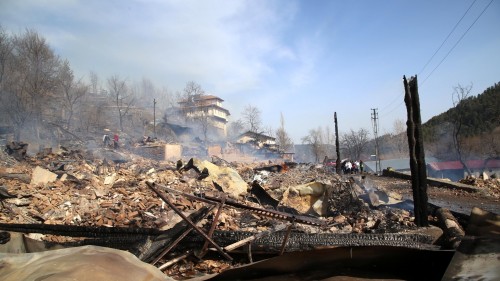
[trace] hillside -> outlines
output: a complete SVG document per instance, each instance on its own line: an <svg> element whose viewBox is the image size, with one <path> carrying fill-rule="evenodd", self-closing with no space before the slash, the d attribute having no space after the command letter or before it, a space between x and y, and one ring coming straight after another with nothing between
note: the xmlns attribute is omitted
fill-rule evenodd
<svg viewBox="0 0 500 281"><path fill-rule="evenodd" d="M464 114L464 121L462 129L463 136L475 136L493 131L496 127L500 126L500 83L497 83L493 86L488 88L481 94L469 97L461 102L459 106L464 109L459 113ZM429 141L436 140L437 136L442 135L442 132L458 113L456 108L452 108L447 111L432 118L423 124L424 138Z"/></svg>

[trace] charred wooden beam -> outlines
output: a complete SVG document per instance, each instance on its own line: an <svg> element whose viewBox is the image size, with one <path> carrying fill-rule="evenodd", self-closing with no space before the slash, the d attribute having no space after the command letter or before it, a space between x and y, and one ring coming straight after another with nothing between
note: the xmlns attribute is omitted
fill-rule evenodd
<svg viewBox="0 0 500 281"><path fill-rule="evenodd" d="M170 202L167 197L157 190L151 182L146 182L148 187L149 187L172 209L185 221L199 234L207 241L215 247L222 256L229 260L232 260L232 257L225 253L222 248L203 232L204 231L195 225L197 224L194 223L177 208L174 204Z"/></svg>
<svg viewBox="0 0 500 281"><path fill-rule="evenodd" d="M299 215L292 213L282 212L268 209L258 208L250 206L243 204L228 198L224 201L226 205L236 208L247 210L255 213L261 215L273 218L287 221L315 226L323 227L327 227L327 222L323 220L312 217L307 216ZM198 200L198 201L216 205L222 202L221 198L209 196L204 194L201 194L197 196L189 194L152 182L147 182L147 185L151 188L160 187L164 190L176 194L181 195L189 199Z"/></svg>
<svg viewBox="0 0 500 281"><path fill-rule="evenodd" d="M138 236L142 237L147 236L157 236L165 232L158 229L148 228L117 227L91 226L58 225L42 224L12 224L0 223L0 230L24 233L36 233L56 235L72 237L118 237L122 236L127 237L134 236Z"/></svg>
<svg viewBox="0 0 500 281"><path fill-rule="evenodd" d="M457 249L462 239L465 235L465 232L457 220L449 210L444 208L437 209L437 216L440 226L443 230L444 234L444 246L451 249Z"/></svg>
<svg viewBox="0 0 500 281"><path fill-rule="evenodd" d="M440 247L432 245L433 240L430 236L422 234L401 234L397 233L375 234L357 234L353 233L345 234L331 234L325 233L315 234L311 234L299 232L291 232L289 236L286 248L287 252L311 250L325 247L344 246L393 246L420 249L437 249ZM280 231L256 239L251 243L253 252L259 252L279 254L286 234L286 232ZM227 246L255 235L255 233L239 231L215 231L212 238L220 245L227 247ZM202 237L194 234L189 234L180 246L190 248L200 247L203 242Z"/></svg>

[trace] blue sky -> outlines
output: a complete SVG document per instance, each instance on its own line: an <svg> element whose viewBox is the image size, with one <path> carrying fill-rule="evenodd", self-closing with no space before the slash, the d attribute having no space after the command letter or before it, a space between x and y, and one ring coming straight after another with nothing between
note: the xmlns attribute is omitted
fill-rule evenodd
<svg viewBox="0 0 500 281"><path fill-rule="evenodd" d="M6 31L17 34L31 27L46 38L58 55L69 60L78 77L87 77L90 71L97 73L102 81L115 73L137 83L144 77L172 92L181 91L188 81L196 81L207 92L223 98L234 119L238 119L245 106L250 104L261 109L264 126L279 127L280 113L284 115L286 128L296 143L313 128L329 126L333 129L333 113L337 112L340 132L365 128L371 132L371 108L378 108L381 133L392 132L394 119L405 119L402 77L418 74L422 116L423 121L452 107L453 86L473 84L472 93L477 95L500 80L500 2L488 0L398 1L329 1L257 0L197 1L139 0L135 1L1 0L0 5L0 23ZM472 3L472 7L427 67L423 68ZM461 41L449 52L461 37Z"/></svg>

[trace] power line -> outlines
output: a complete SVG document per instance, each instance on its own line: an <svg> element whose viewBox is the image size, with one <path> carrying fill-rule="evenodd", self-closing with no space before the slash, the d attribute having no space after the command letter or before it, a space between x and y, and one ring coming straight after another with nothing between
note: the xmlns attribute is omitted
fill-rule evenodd
<svg viewBox="0 0 500 281"><path fill-rule="evenodd" d="M434 72L442 63L454 49L458 44L464 37L477 21L484 13L489 6L490 6L493 1L494 0L491 0L488 4L474 21L454 45L448 52L445 56L439 63L431 72L422 82L420 85L420 86L424 84L425 82Z"/></svg>
<svg viewBox="0 0 500 281"><path fill-rule="evenodd" d="M424 66L420 71L418 74L419 77L420 75L424 69L425 69L435 56L441 49L445 43L449 38L466 15L475 3L478 0L474 0L472 3L465 12L460 19L455 25L444 40L439 47L434 53Z"/></svg>
<svg viewBox="0 0 500 281"><path fill-rule="evenodd" d="M381 117L385 117L387 116L396 110L400 108L399 107L404 103L404 99L403 101L402 99L400 103L395 106L397 107L395 107L389 111L384 113Z"/></svg>
<svg viewBox="0 0 500 281"><path fill-rule="evenodd" d="M443 41L439 47L430 58L419 72L418 77L423 72L428 65L445 44L451 35L456 29L463 19L468 13L477 0L474 0L468 8ZM447 54L441 61L431 72L422 82L421 85L425 84L424 83L446 58L465 35L471 28L479 18L485 11L493 1L491 1L466 31L450 50ZM402 96L398 94L393 100L386 105L381 108L383 112L383 110L389 107ZM403 104L404 100L402 100L397 106L393 108L389 111L384 113L383 116L387 116L388 115L397 109Z"/></svg>
<svg viewBox="0 0 500 281"><path fill-rule="evenodd" d="M389 107L400 98L402 97L399 93L392 101L385 106L380 109L383 110L384 110L384 109Z"/></svg>

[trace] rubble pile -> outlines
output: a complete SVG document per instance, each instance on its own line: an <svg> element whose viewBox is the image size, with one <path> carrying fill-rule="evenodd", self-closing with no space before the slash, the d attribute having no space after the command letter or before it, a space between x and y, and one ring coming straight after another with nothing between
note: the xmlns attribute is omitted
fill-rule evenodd
<svg viewBox="0 0 500 281"><path fill-rule="evenodd" d="M219 251L222 256L231 249L250 243L258 250L271 253L347 245L393 245L417 248L431 247L436 238L421 234L416 229L411 211L385 206L397 202L395 198L367 189L361 176L343 177L333 174L321 166L291 163L244 164L194 159L174 162L153 160L129 153L120 153L104 148L88 151L61 148L56 151L47 150L33 157L26 156L20 161L14 160L4 152L0 152L0 190L9 195L1 197L0 224L4 227L11 225L47 226L56 225L80 227L77 231L83 232L88 226L90 230L102 232L101 227L122 231L126 228L151 230L132 233L134 241L141 241L140 245L122 245L125 249L150 262L157 257L153 264L161 258L157 252L169 245L192 254L192 249L202 253ZM194 272L217 273L232 265L219 256L215 259L204 259L181 263L164 270L171 276L182 278L193 276ZM63 233L59 235L53 230L40 238L45 241L61 243L79 240ZM157 237L161 230L171 234L176 226L175 235L187 238L173 243L173 236L162 240ZM216 241L212 244L200 233L201 229ZM152 245L156 245L155 252L148 256L143 252L152 252ZM217 250L216 244L224 245L225 251ZM189 226L188 215L194 222ZM171 253L162 259L173 258Z"/></svg>
<svg viewBox="0 0 500 281"><path fill-rule="evenodd" d="M480 178L472 176L469 176L459 181L461 183L471 185L479 188L483 191L490 196L494 198L500 198L500 179L498 178L493 178L485 176L482 177L484 178Z"/></svg>

